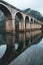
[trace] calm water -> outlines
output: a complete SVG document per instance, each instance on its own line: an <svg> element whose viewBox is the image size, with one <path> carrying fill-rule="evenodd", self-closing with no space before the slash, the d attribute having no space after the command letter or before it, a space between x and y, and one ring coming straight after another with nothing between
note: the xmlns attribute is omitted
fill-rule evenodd
<svg viewBox="0 0 43 65"><path fill-rule="evenodd" d="M12 34L6 34L6 39L5 39L5 36L3 36L2 34L0 35L0 65L5 65L5 64L8 65L9 64L9 65L40 65L43 64L43 35L42 32L39 30L31 32L21 33L19 32L19 34L17 33L14 36ZM21 56L20 53L22 53ZM17 36L17 35L19 35ZM19 36L19 37L18 37ZM27 49L26 49L27 48ZM26 49L26 50L25 49ZM25 51L24 50L25 50ZM23 51L24 51L24 52ZM23 53L22 53L23 52ZM19 56L18 55L19 55ZM17 56L18 56L18 57ZM16 57L17 57L17 58ZM15 59L15 60L14 60Z"/></svg>
<svg viewBox="0 0 43 65"><path fill-rule="evenodd" d="M8 65L43 65L43 37L41 37L41 38L37 40L37 44L36 45L36 41L34 45L32 45L25 51L19 56Z"/></svg>

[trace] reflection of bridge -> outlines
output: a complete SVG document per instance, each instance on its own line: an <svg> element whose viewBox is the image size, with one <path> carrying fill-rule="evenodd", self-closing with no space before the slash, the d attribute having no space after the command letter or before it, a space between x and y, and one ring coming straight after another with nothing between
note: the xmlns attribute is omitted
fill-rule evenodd
<svg viewBox="0 0 43 65"><path fill-rule="evenodd" d="M40 35L43 32L41 31L43 27L43 23L42 22L32 17L33 17L27 14L26 14L13 6L7 3L2 0L2 1L0 1L0 9L4 13L4 16L5 16L5 21L2 21L0 20L0 24L2 22L2 24L5 24L3 26L1 26L2 28L1 28L2 29L1 32L3 32L3 28L6 35L5 36L6 39L5 39L6 41L5 42L6 42L7 46L9 46L7 47L9 49L9 48L11 49L10 52L13 52L15 54L14 56L16 57L19 54L25 49L36 41L37 41L37 39L39 39L42 35ZM1 34L0 32L0 35L2 35L4 37L2 34L4 33ZM11 48L10 48L11 45ZM6 51L9 52L9 51ZM4 28L3 27L4 26ZM1 43L0 44L1 45ZM12 51L12 50L14 50ZM17 54L17 53L19 53ZM3 38L4 39L4 38ZM4 44L4 43L3 43ZM17 54L17 55L16 55ZM16 56L15 55L16 55Z"/></svg>
<svg viewBox="0 0 43 65"><path fill-rule="evenodd" d="M12 61L12 60L15 59L21 52L24 51L24 49L26 49L26 47L24 48L23 50L24 44L22 45L22 43L18 43L18 46L20 46L16 49L16 46L14 45L14 47L12 48L12 45L10 45L8 44L5 53L1 59L1 62L0 63L2 63L0 65L2 64L2 65L5 65L7 60L7 64ZM31 46L31 44L38 44L42 39L43 34L41 32L35 31L34 32L30 32L30 34L32 33L32 35L30 35L30 39L28 37L26 38L28 40L27 42L25 41L26 46L28 47L28 46ZM32 36L32 40L31 40L31 36ZM4 63L3 63L4 60ZM12 49L14 49L12 50ZM33 34L34 34L34 35ZM11 40L10 41L11 41ZM15 44L16 44L16 43ZM2 44L3 45L3 44ZM6 57L7 57L7 58Z"/></svg>

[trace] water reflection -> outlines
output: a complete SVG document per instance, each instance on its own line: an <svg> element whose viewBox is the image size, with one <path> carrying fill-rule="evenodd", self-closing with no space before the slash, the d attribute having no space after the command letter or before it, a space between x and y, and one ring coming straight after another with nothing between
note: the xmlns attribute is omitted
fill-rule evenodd
<svg viewBox="0 0 43 65"><path fill-rule="evenodd" d="M0 60L2 58L6 51L6 46L7 48L6 44L2 45L0 47Z"/></svg>
<svg viewBox="0 0 43 65"><path fill-rule="evenodd" d="M39 41L37 43L37 40L40 40L42 39L42 34L41 30L35 30L37 31L25 32L15 32L15 35L14 35L11 33L6 33L6 40L4 42L5 43L0 43L0 65L5 65L6 64L7 65L8 64L14 59L22 52L27 48L31 46L33 44L34 44L35 41L35 44L38 44ZM3 54L2 52L1 48L2 49L3 46ZM0 39L2 38L4 37L0 37ZM2 41L3 42L3 39ZM2 54L2 55L1 56L1 54Z"/></svg>
<svg viewBox="0 0 43 65"><path fill-rule="evenodd" d="M37 43L39 44L31 46L28 50L27 53L28 51L27 57L26 55L25 65L43 65L43 37L42 39L38 41L41 41Z"/></svg>
<svg viewBox="0 0 43 65"><path fill-rule="evenodd" d="M43 39L42 36L41 37L37 39L37 41L34 42L34 45L32 45L30 47L28 47L29 48L18 57L14 60L9 65L43 65ZM43 35L43 34L42 34Z"/></svg>

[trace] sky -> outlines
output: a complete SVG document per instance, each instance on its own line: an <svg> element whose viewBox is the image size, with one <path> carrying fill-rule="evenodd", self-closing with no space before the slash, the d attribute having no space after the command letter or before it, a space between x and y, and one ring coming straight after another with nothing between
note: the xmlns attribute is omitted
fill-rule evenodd
<svg viewBox="0 0 43 65"><path fill-rule="evenodd" d="M29 8L34 9L32 10L36 10L39 11L43 16L43 0L3 0L9 3L19 9L22 10Z"/></svg>

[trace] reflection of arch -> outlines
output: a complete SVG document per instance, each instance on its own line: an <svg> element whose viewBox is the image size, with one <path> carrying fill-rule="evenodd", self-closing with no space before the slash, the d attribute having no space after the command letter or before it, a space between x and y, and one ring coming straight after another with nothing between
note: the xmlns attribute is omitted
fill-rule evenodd
<svg viewBox="0 0 43 65"><path fill-rule="evenodd" d="M15 43L15 50L19 52L23 49L23 42L22 41L18 43Z"/></svg>
<svg viewBox="0 0 43 65"><path fill-rule="evenodd" d="M15 32L15 39L17 43L19 40L19 31L23 31L23 17L21 13L19 12L17 12L15 16L15 30L16 34Z"/></svg>
<svg viewBox="0 0 43 65"><path fill-rule="evenodd" d="M25 30L28 29L29 29L29 18L30 17L26 16L25 21Z"/></svg>
<svg viewBox="0 0 43 65"><path fill-rule="evenodd" d="M31 40L31 44L33 41L33 37L31 35L31 39L30 37Z"/></svg>
<svg viewBox="0 0 43 65"><path fill-rule="evenodd" d="M25 42L26 47L28 47L29 43L29 38L27 38L26 37Z"/></svg>
<svg viewBox="0 0 43 65"><path fill-rule="evenodd" d="M26 32L25 35L25 39L26 43L29 43L29 38L30 32Z"/></svg>
<svg viewBox="0 0 43 65"><path fill-rule="evenodd" d="M0 51L1 55L0 53L0 59L3 57L6 51L6 49L7 45L5 44L1 44L0 47Z"/></svg>
<svg viewBox="0 0 43 65"><path fill-rule="evenodd" d="M3 64L1 65L5 65L6 64L6 60L8 65L9 62L11 62L12 57L11 59L12 51L12 45L6 45L6 49L5 53L1 59L0 58L0 65Z"/></svg>
<svg viewBox="0 0 43 65"><path fill-rule="evenodd" d="M4 5L0 4L0 9L4 14L6 18L6 31L11 31L12 29L12 17L10 12Z"/></svg>

